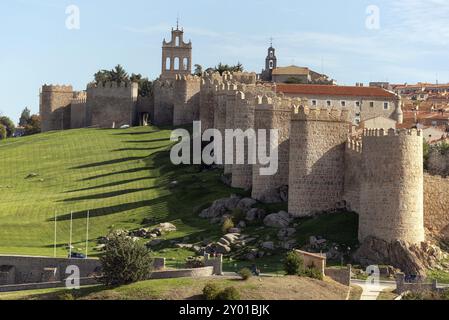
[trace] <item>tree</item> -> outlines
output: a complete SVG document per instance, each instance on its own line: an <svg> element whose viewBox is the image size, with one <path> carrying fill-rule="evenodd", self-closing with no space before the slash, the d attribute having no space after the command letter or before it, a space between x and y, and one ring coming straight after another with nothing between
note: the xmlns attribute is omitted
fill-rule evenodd
<svg viewBox="0 0 449 320"><path fill-rule="evenodd" d="M129 76L128 74L123 67L119 64L112 70L110 72L111 81L114 81L118 83L124 82L128 82L129 80Z"/></svg>
<svg viewBox="0 0 449 320"><path fill-rule="evenodd" d="M32 115L26 125L24 126L25 130L24 135L29 135L36 134L41 132L41 117L37 115Z"/></svg>
<svg viewBox="0 0 449 320"><path fill-rule="evenodd" d="M103 277L99 280L106 285L120 285L129 284L148 279L151 274L153 263L151 256L151 251L146 248L142 243L136 242L125 234L111 233L108 237L109 240L106 245L104 254L100 259L103 271Z"/></svg>
<svg viewBox="0 0 449 320"><path fill-rule="evenodd" d="M0 125L0 140L3 140L7 138L7 131L5 126L1 124Z"/></svg>
<svg viewBox="0 0 449 320"><path fill-rule="evenodd" d="M137 82L139 86L139 96L144 97L148 97L152 96L153 92L152 87L153 89L152 82L147 78L142 78L144 77L140 74L135 74L133 73L130 78L131 83L132 82Z"/></svg>
<svg viewBox="0 0 449 320"><path fill-rule="evenodd" d="M104 69L99 71L94 75L95 81L98 84L108 82L112 81L111 80L111 76L110 71Z"/></svg>
<svg viewBox="0 0 449 320"><path fill-rule="evenodd" d="M293 251L288 253L284 262L284 269L287 275L298 275L302 272L304 265L303 259L295 252Z"/></svg>
<svg viewBox="0 0 449 320"><path fill-rule="evenodd" d="M0 117L0 124L2 124L6 129L7 133L7 137L12 137L14 134L15 130L15 126L12 120L9 118L5 116L1 116L3 117Z"/></svg>
<svg viewBox="0 0 449 320"><path fill-rule="evenodd" d="M306 80L296 77L290 77L283 83L290 84L307 84L308 82Z"/></svg>
<svg viewBox="0 0 449 320"><path fill-rule="evenodd" d="M144 78L141 74L134 74L134 73L129 76L125 69L119 64L112 70L103 70L105 69L99 71L94 75L95 81L97 84L109 82L115 82L119 83L126 82L137 82L139 86L139 95L142 97L148 97L152 95L152 82L148 78Z"/></svg>
<svg viewBox="0 0 449 320"><path fill-rule="evenodd" d="M194 75L198 76L202 76L203 73L203 69L201 65L197 64L195 64Z"/></svg>
<svg viewBox="0 0 449 320"><path fill-rule="evenodd" d="M29 108L25 108L22 112L19 122L19 126L23 127L27 124L31 117L31 112Z"/></svg>
<svg viewBox="0 0 449 320"><path fill-rule="evenodd" d="M227 64L225 64L219 63L218 66L216 66L214 70L215 72L219 72L221 76L224 72L243 72L244 70L244 69L243 65L239 62L238 61L237 65L231 66Z"/></svg>

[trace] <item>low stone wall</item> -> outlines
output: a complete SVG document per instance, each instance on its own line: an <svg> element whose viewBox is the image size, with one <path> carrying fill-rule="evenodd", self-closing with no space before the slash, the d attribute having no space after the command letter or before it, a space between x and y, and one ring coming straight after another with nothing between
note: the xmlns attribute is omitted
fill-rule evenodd
<svg viewBox="0 0 449 320"><path fill-rule="evenodd" d="M352 268L349 264L347 268L326 268L325 271L325 275L335 281L346 286L350 286L351 284L351 276Z"/></svg>
<svg viewBox="0 0 449 320"><path fill-rule="evenodd" d="M443 178L440 176L433 176L425 173L424 180L424 220L426 229L433 235L444 238L449 238L449 199L448 195L449 185L449 178Z"/></svg>
<svg viewBox="0 0 449 320"><path fill-rule="evenodd" d="M68 266L76 266L80 269L80 278L87 278L91 277L101 270L101 264L99 260L95 259L74 259L52 258L41 257L19 256L6 256L0 255L0 270L2 270L2 274L0 278L0 285L29 284L47 282L54 282L63 281L66 277L66 271Z"/></svg>
<svg viewBox="0 0 449 320"><path fill-rule="evenodd" d="M58 281L56 282L31 283L27 284L16 284L12 285L0 286L0 293L9 292L25 291L32 290L37 290L55 288L62 288L66 286L65 281ZM80 281L80 286L85 286L98 284L97 278L81 278Z"/></svg>
<svg viewBox="0 0 449 320"><path fill-rule="evenodd" d="M399 294L402 294L406 292L420 293L421 292L438 292L436 293L442 292L448 288L443 288L438 286L438 283L435 279L432 283L428 282L424 282L408 283L405 280L405 274L401 273L400 273L396 275L396 280L397 288L396 292Z"/></svg>
<svg viewBox="0 0 449 320"><path fill-rule="evenodd" d="M199 268L193 269L181 269L173 270L157 271L152 273L150 277L151 280L160 279L184 278L194 278L209 277L214 275L214 267L210 266L210 267Z"/></svg>

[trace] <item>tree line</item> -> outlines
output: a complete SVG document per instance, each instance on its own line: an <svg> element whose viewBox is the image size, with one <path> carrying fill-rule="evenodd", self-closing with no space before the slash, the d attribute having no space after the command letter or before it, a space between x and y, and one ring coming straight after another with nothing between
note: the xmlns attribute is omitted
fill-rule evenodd
<svg viewBox="0 0 449 320"><path fill-rule="evenodd" d="M35 114L33 116L29 108L25 108L22 112L19 122L19 126L21 129L20 135L29 135L36 134L41 132L41 120L40 116ZM15 136L17 132L17 129L14 123L9 117L5 116L0 116L0 141Z"/></svg>

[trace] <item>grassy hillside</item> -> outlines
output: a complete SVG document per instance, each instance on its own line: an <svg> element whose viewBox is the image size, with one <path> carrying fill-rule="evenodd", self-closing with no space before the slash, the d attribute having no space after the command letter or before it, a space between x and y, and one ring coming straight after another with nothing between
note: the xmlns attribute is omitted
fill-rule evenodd
<svg viewBox="0 0 449 320"><path fill-rule="evenodd" d="M217 199L236 194L244 195L243 191L226 187L221 181L221 170L212 170L201 172L199 166L173 166L169 160L170 131L153 127L143 127L124 130L110 130L86 129L47 133L0 142L0 254L12 254L53 255L54 217L56 212L58 219L57 238L58 256L65 258L69 241L70 213L74 212L73 241L76 251L84 252L85 244L87 210L91 212L89 254L98 254L93 249L97 244L96 239L107 234L111 228L123 228L129 230L140 228L144 219L153 219L152 225L169 221L178 227L178 231L167 235L155 255L167 257L169 266L180 266L192 252L174 248L170 240L178 240L190 243L198 243L205 239L216 242L222 234L220 225L210 225L208 221L198 218L199 211ZM300 244L307 242L311 235L320 235L332 241L353 246L357 241L357 217L353 214L326 216L298 221L297 237ZM282 253L263 258L258 263L265 272L277 272L282 269ZM277 230L254 225L245 229L245 233L276 239ZM225 268L233 271L249 263L226 260ZM285 209L285 204L263 206L269 213Z"/></svg>
<svg viewBox="0 0 449 320"><path fill-rule="evenodd" d="M248 281L243 281L232 279L191 279L187 278L144 281L130 285L110 289L99 286L84 288L79 291L75 292L75 298L83 300L184 300L195 300L202 299L202 290L207 283L215 282L222 288L233 286L237 288L243 300L346 300L349 288L328 279L321 281L297 277L276 277L274 278L254 278ZM0 293L0 300L52 300L65 299L74 295L63 289L49 289L26 292L6 293Z"/></svg>
<svg viewBox="0 0 449 320"><path fill-rule="evenodd" d="M69 241L69 220L71 211L74 217L74 242L77 249L83 249L86 231L86 216L89 209L91 214L90 238L94 239L107 233L110 227L132 229L140 227L144 218L153 217L156 223L172 222L179 227L179 231L170 237L179 237L205 232L209 225L195 217L193 213L194 207L211 201L222 196L228 196L231 191L218 183L219 177L217 172L202 174L201 179L195 178L195 168L177 167L171 166L168 152L164 152L170 144L170 131L149 127L124 130L107 130L87 129L47 133L34 136L9 140L0 144L0 253L53 255L54 221L55 212L58 217L58 230L57 235L58 255L63 256L67 253L65 249ZM173 190L169 185L174 181L179 181L181 186ZM95 243L91 241L90 246L94 247Z"/></svg>

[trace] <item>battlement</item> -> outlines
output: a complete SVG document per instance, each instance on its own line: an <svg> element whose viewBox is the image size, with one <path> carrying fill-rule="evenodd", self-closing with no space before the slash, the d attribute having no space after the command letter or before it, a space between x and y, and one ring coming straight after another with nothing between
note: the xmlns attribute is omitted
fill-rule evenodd
<svg viewBox="0 0 449 320"><path fill-rule="evenodd" d="M74 97L71 101L72 106L74 104L83 104L87 103L87 97L85 96L83 97Z"/></svg>
<svg viewBox="0 0 449 320"><path fill-rule="evenodd" d="M129 88L131 89L138 88L138 83L134 82L117 82L113 81L111 82L107 81L109 82L99 83L92 83L88 84L87 88L90 89L107 89L114 88L112 89L118 88L116 89L125 88Z"/></svg>
<svg viewBox="0 0 449 320"><path fill-rule="evenodd" d="M363 143L360 141L352 138L348 138L347 144L346 146L346 150L351 152L360 153L361 155L363 148Z"/></svg>
<svg viewBox="0 0 449 320"><path fill-rule="evenodd" d="M289 98L279 97L275 96L263 95L261 96L257 96L256 99L256 106L257 110L274 111L291 111L294 107L293 103L293 99Z"/></svg>
<svg viewBox="0 0 449 320"><path fill-rule="evenodd" d="M201 77L196 76L192 75L187 75L177 74L175 77L175 81L192 82L201 82Z"/></svg>
<svg viewBox="0 0 449 320"><path fill-rule="evenodd" d="M73 92L73 86L71 85L50 85L44 84L42 87L42 92L67 92L65 93Z"/></svg>
<svg viewBox="0 0 449 320"><path fill-rule="evenodd" d="M87 89L88 94L90 98L100 97L125 98L136 100L138 95L138 83L134 82L107 82L103 83L92 83L88 84Z"/></svg>
<svg viewBox="0 0 449 320"><path fill-rule="evenodd" d="M364 138L365 137L379 137L390 136L388 137L397 136L405 136L422 137L422 130L412 129L411 130L407 129L398 129L400 130L392 129L387 130L383 129L365 129L363 133Z"/></svg>
<svg viewBox="0 0 449 320"><path fill-rule="evenodd" d="M316 108L312 108L301 106L296 105L293 111L292 120L307 121L313 121L336 122L350 122L350 115L349 110L345 109L328 109L324 108L322 109Z"/></svg>

